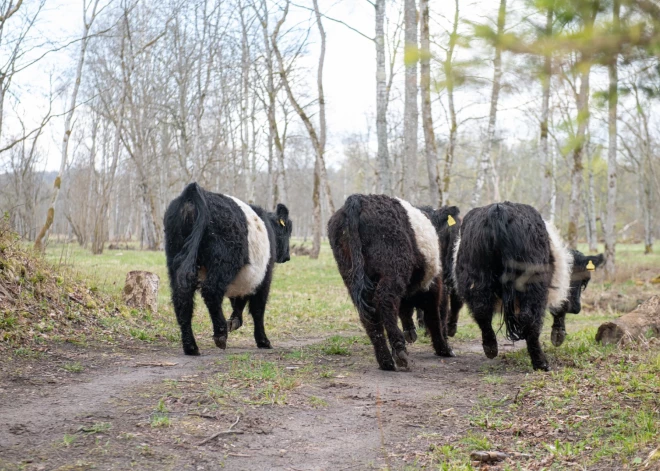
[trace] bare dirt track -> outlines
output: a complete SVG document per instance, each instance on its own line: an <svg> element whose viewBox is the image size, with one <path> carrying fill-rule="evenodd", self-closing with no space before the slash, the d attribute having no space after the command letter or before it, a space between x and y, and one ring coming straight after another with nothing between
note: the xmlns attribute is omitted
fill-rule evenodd
<svg viewBox="0 0 660 471"><path fill-rule="evenodd" d="M499 371L497 383L484 383L484 372L507 360L486 360L478 343L454 343L458 358L442 359L433 355L429 345L412 345L413 371L392 373L378 370L369 345L354 340L342 355L324 353L322 338L280 343L272 351L261 351L247 344L222 352L204 343L202 357L186 357L176 348L137 344L100 348L62 348L44 353L40 359L13 360L1 368L0 387L0 470L159 469L306 470L396 469L426 464L429 447L452 443L471 429L471 411L481 400L514 400L523 372L512 367Z"/></svg>

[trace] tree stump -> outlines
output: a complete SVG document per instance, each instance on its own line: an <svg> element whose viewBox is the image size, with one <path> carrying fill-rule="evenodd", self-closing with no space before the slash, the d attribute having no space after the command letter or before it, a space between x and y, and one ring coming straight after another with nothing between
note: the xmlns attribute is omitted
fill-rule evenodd
<svg viewBox="0 0 660 471"><path fill-rule="evenodd" d="M635 341L646 338L649 336L660 337L660 296L654 295L631 312L622 316L616 320L604 323L599 328L596 335L596 341L601 342L605 345L620 342L622 339Z"/></svg>
<svg viewBox="0 0 660 471"><path fill-rule="evenodd" d="M153 273L145 271L131 271L127 273L123 294L123 300L127 306L143 309L147 309L153 313L157 313L158 299L159 276Z"/></svg>

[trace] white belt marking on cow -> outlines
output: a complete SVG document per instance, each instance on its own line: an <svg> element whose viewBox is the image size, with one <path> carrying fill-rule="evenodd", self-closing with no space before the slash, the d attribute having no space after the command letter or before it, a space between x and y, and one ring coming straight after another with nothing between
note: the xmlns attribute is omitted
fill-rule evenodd
<svg viewBox="0 0 660 471"><path fill-rule="evenodd" d="M544 221L549 235L550 243L550 249L554 259L554 269L551 284L548 295L548 303L549 307L559 308L567 298L569 293L571 273L573 262L573 258L554 225L550 222Z"/></svg>
<svg viewBox="0 0 660 471"><path fill-rule="evenodd" d="M234 197L229 196L240 208L243 212L247 221L248 237L249 263L242 267L237 275L228 287L225 294L228 297L241 297L253 294L262 282L265 276L270 258L270 244L267 231L264 222L249 205Z"/></svg>
<svg viewBox="0 0 660 471"><path fill-rule="evenodd" d="M425 274L421 284L422 290L428 290L434 279L440 274L441 268L439 240L438 235L433 225L427 216L421 211L413 206L407 201L397 198L407 213L410 224L413 230L417 246L425 261Z"/></svg>

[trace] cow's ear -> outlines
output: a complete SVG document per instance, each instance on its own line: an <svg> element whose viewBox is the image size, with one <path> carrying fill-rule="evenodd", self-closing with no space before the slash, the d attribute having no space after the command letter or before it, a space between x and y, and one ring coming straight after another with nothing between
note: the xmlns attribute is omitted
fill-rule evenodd
<svg viewBox="0 0 660 471"><path fill-rule="evenodd" d="M604 255L605 254L599 254L595 256L591 256L587 257L595 266L596 268L602 266L605 260Z"/></svg>
<svg viewBox="0 0 660 471"><path fill-rule="evenodd" d="M287 220L289 216L289 212L287 208L284 204L279 203L276 208L276 214L279 219L284 219L285 222Z"/></svg>

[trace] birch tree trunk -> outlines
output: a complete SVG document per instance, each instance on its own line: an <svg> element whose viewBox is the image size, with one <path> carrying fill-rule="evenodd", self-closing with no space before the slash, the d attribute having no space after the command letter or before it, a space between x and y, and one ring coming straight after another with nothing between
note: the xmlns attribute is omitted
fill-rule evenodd
<svg viewBox="0 0 660 471"><path fill-rule="evenodd" d="M608 175L608 186L606 215L604 227L605 249L605 272L607 279L612 280L616 272L615 254L616 248L616 234L615 230L616 220L617 178L617 131L618 85L618 54L614 54L611 62L608 67L609 82L608 97L608 163L607 167ZM615 34L619 32L620 20L620 0L613 0L613 26Z"/></svg>
<svg viewBox="0 0 660 471"><path fill-rule="evenodd" d="M579 92L577 98L577 118L578 126L572 154L571 181L571 190L569 206L568 244L571 249L577 249L581 199L583 180L583 156L589 122L589 104L590 82L591 57L582 51L579 63L581 72ZM583 31L591 31L597 14L597 9L587 15L584 20Z"/></svg>
<svg viewBox="0 0 660 471"><path fill-rule="evenodd" d="M450 121L449 126L449 135L445 157L443 180L441 193L441 205L448 205L450 200L449 197L449 192L451 180L451 175L455 152L458 128L457 118L454 100L454 89L455 85L454 76L453 58L458 36L457 32L459 21L459 0L455 0L455 12L453 21L452 30L450 35L446 58L443 64L446 84L448 108ZM429 42L428 33L428 0L424 0L427 4L427 34L426 42Z"/></svg>
<svg viewBox="0 0 660 471"><path fill-rule="evenodd" d="M405 0L404 9L405 37L405 92L404 115L404 153L402 170L403 174L403 197L415 203L417 196L417 181L418 107L417 58L418 54L417 15L416 0Z"/></svg>
<svg viewBox="0 0 660 471"><path fill-rule="evenodd" d="M571 180L571 188L569 210L568 243L570 248L577 249L579 220L580 216L580 203L582 191L583 179L583 155L589 116L589 92L590 64L584 64L583 69L577 102L578 124L577 133L575 137L575 146L572 155Z"/></svg>
<svg viewBox="0 0 660 471"><path fill-rule="evenodd" d="M554 212L552 208L552 196L554 184L554 171L551 159L548 140L550 91L552 72L552 53L548 49L544 56L544 60L542 80L542 104L540 130L540 142L543 170L542 188L541 197L542 213L545 219L552 222L554 218ZM546 23L544 33L545 38L551 38L553 30L553 8L549 7L546 13Z"/></svg>
<svg viewBox="0 0 660 471"><path fill-rule="evenodd" d="M495 51L493 63L494 67L494 71L489 116L486 139L481 152L478 174L473 195L471 206L476 207L480 204L483 188L487 180L494 178L491 152L495 134L498 101L501 88L502 66L501 61L502 51L502 47L499 40L504 33L506 13L506 0L500 0L497 22L497 32L498 40L495 46ZM493 179L493 187L495 192L494 198L499 199L498 190Z"/></svg>
<svg viewBox="0 0 660 471"><path fill-rule="evenodd" d="M420 0L420 30L421 48L420 71L420 84L422 99L422 118L425 146L425 155L429 185L429 204L434 205L442 205L442 197L439 192L437 146L433 126L430 85L431 87L430 64L429 0Z"/></svg>
<svg viewBox="0 0 660 471"><path fill-rule="evenodd" d="M70 98L65 117L64 130L61 148L61 159L59 171L53 185L53 191L45 222L35 240L34 249L38 251L44 251L43 241L52 225L55 214L55 206L59 196L63 176L66 166L68 158L68 147L70 136L72 132L72 122L74 113L76 108L77 98L80 87L84 62L89 40L89 33L96 17L99 0L93 0L91 15L88 21L87 17L88 7L87 2L83 2L83 21L84 25L83 34L81 40L74 85Z"/></svg>
<svg viewBox="0 0 660 471"><path fill-rule="evenodd" d="M385 13L385 0L375 0L375 15L376 19L375 32L375 38L377 65L376 70L377 94L376 98L377 102L376 123L378 148L377 152L378 170L378 191L388 195L392 195L392 185L390 169L388 142L387 117L388 98L385 53L384 25Z"/></svg>
<svg viewBox="0 0 660 471"><path fill-rule="evenodd" d="M589 251L592 253L597 253L598 249L597 242L598 242L597 235L597 223L595 199L594 177L593 170L593 157L591 152L588 152L588 179L587 192L585 196L585 200L587 211L585 214L587 219L585 222L588 226L588 239Z"/></svg>

